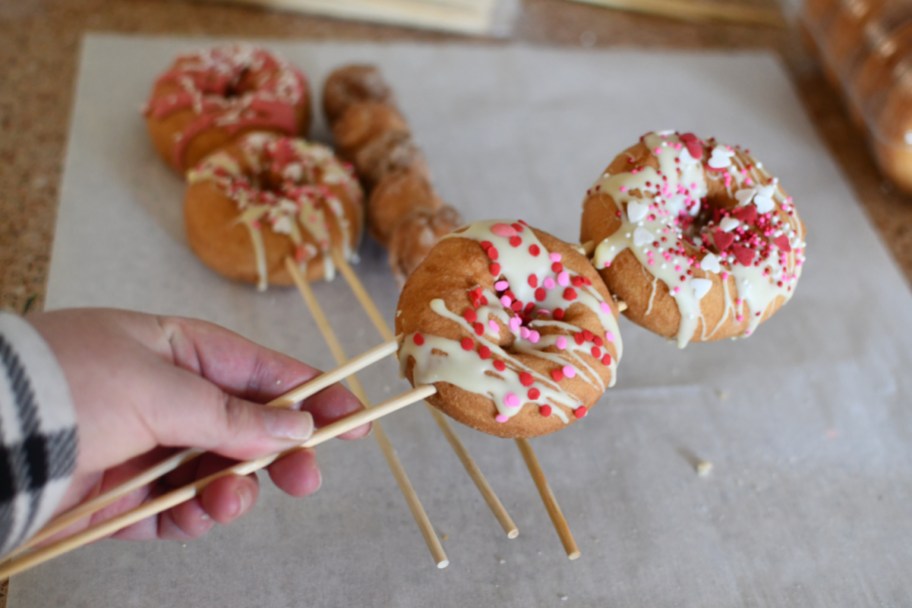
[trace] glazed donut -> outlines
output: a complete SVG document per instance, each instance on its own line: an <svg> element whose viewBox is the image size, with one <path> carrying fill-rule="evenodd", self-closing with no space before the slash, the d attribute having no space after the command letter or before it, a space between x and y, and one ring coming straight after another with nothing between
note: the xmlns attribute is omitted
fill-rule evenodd
<svg viewBox="0 0 912 608"><path fill-rule="evenodd" d="M285 266L285 259L290 256L296 260L308 280L331 279L335 273L330 251L338 247L346 258L351 258L360 239L363 224L362 191L350 168L336 159L328 148L304 140L265 133L251 133L208 157L189 173L184 212L189 245L203 262L218 273L233 279L255 283L261 291L270 283L289 286L293 280Z"/></svg>
<svg viewBox="0 0 912 608"><path fill-rule="evenodd" d="M658 334L675 339L681 348L691 341L705 341L749 335L793 295L805 258L805 231L792 200L747 150L676 132L652 132L616 157L588 192L583 204L581 241L595 244L593 261L611 292L628 305L625 314L633 321Z"/></svg>
<svg viewBox="0 0 912 608"><path fill-rule="evenodd" d="M392 91L376 67L369 64L351 64L333 70L325 80L322 99L323 110L329 124L336 122L350 105L357 102L370 101L387 102L392 103L393 98Z"/></svg>
<svg viewBox="0 0 912 608"><path fill-rule="evenodd" d="M156 80L144 111L147 127L155 148L166 162L181 173L194 166L207 155L247 132L264 131L293 135L306 133L310 120L310 94L308 82L301 72L266 50L248 45L239 44L218 47L178 57L170 68Z"/></svg>
<svg viewBox="0 0 912 608"><path fill-rule="evenodd" d="M442 239L406 282L399 301L396 322L397 333L402 336L399 357L403 373L413 385L434 384L438 392L427 401L455 419L481 431L503 437L533 437L556 431L584 416L615 379L616 366L622 350L613 300L584 255L565 242L520 222L488 221L464 227Z"/></svg>
<svg viewBox="0 0 912 608"><path fill-rule="evenodd" d="M357 151L382 134L392 132L408 134L409 130L407 123L398 110L390 104L373 101L366 101L352 104L345 110L336 122L332 124L333 137L338 154L342 157L349 160L353 159Z"/></svg>
<svg viewBox="0 0 912 608"><path fill-rule="evenodd" d="M387 246L393 232L401 221L410 214L422 210L432 213L444 205L435 192L427 176L421 169L407 169L387 174L375 186L368 197L367 217L370 234L382 245Z"/></svg>
<svg viewBox="0 0 912 608"><path fill-rule="evenodd" d="M400 285L404 284L407 277L417 268L437 242L443 237L464 224L463 220L457 210L450 206L445 205L435 210L420 208L411 212L397 223L387 244L389 252L389 262L393 273Z"/></svg>

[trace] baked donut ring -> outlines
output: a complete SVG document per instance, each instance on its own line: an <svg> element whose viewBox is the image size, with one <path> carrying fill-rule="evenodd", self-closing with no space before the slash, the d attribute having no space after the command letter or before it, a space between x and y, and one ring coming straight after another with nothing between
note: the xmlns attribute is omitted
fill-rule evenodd
<svg viewBox="0 0 912 608"><path fill-rule="evenodd" d="M333 125L351 104L365 101L392 102L393 96L391 89L376 66L368 64L349 64L333 70L325 80L322 99L323 110L328 122Z"/></svg>
<svg viewBox="0 0 912 608"><path fill-rule="evenodd" d="M349 167L341 163L328 148L304 140L263 133L252 133L208 157L189 173L184 213L190 247L206 265L226 277L256 284L261 291L270 283L289 286L293 281L285 266L285 259L291 256L296 260L308 280L331 279L335 273L330 250L339 248L347 259L351 258L360 239L363 225L363 194Z"/></svg>
<svg viewBox="0 0 912 608"><path fill-rule="evenodd" d="M583 204L581 241L595 244L593 261L611 292L628 305L625 315L638 324L664 337L675 338L682 349L687 343L750 335L792 296L805 259L805 230L792 200L746 149L675 132L652 132L616 157L587 194Z"/></svg>
<svg viewBox="0 0 912 608"><path fill-rule="evenodd" d="M309 84L303 73L268 51L250 45L237 44L217 47L178 57L170 68L156 80L144 112L149 133L156 149L166 162L181 173L194 166L207 155L246 133L253 131L267 131L290 135L305 134L309 126L311 109Z"/></svg>
<svg viewBox="0 0 912 608"><path fill-rule="evenodd" d="M617 362L621 355L621 342L617 324L617 311L610 294L584 255L567 243L521 222L490 221L471 224L442 239L406 282L399 301L396 322L397 333L402 336L399 357L403 373L413 385L434 384L438 392L427 400L455 419L481 431L503 437L534 437L558 430L583 417L614 381Z"/></svg>
<svg viewBox="0 0 912 608"><path fill-rule="evenodd" d="M387 245L389 252L389 263L393 273L401 286L407 277L416 269L439 240L464 224L459 212L448 204L437 209L419 208L406 215L395 225Z"/></svg>
<svg viewBox="0 0 912 608"><path fill-rule="evenodd" d="M352 103L332 126L333 138L337 152L342 157L349 160L353 159L357 151L374 139L385 133L394 132L409 134L409 129L407 123L397 108L389 104L375 101Z"/></svg>

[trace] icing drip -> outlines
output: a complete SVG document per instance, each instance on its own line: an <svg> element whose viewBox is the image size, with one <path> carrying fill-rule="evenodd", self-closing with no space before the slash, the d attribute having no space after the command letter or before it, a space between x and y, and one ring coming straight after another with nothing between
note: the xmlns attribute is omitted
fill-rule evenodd
<svg viewBox="0 0 912 608"><path fill-rule="evenodd" d="M463 311L448 310L443 300L435 298L430 306L435 313L456 323L474 337L455 340L415 333L404 337L400 353L402 366L414 359L413 379L416 384L444 382L491 399L497 408L496 421L506 422L528 406L535 407L544 416L554 415L566 423L586 415L586 406L560 380L576 377L602 393L606 387L598 366L608 367L613 385L622 347L617 322L608 304L587 278L563 266L561 254L549 251L525 224L492 221L473 224L463 231L443 237L478 241L490 260L489 270L494 280L493 289L478 286L467 290L471 306ZM602 328L601 336L564 320L567 309L573 305L584 306L594 313ZM552 363L549 374L545 376L516 356L535 358ZM511 344L506 349L501 346L503 332L509 332Z"/></svg>
<svg viewBox="0 0 912 608"><path fill-rule="evenodd" d="M593 262L597 269L608 268L620 252L629 249L652 276L666 285L682 316L676 340L681 349L694 338L699 326L701 340L709 339L727 319L747 320L744 336L751 335L777 297L789 300L800 275L805 247L803 227L796 216L791 198L786 196L773 178L744 150L710 141L703 142L692 135L665 132L647 134L641 139L658 166L641 166L622 173L602 175L590 192L596 190L612 196L619 206L621 226L595 247ZM724 287L724 315L712 329L708 329L699 303L711 285L693 271L718 272ZM731 204L719 205L707 200L711 184L722 189ZM736 291L733 299L727 278L734 278Z"/></svg>
<svg viewBox="0 0 912 608"><path fill-rule="evenodd" d="M266 290L268 275L262 231L265 224L275 233L287 235L295 247L295 258L301 268L319 256L326 280L331 280L336 272L330 252L334 246L341 246L343 257L352 260L351 227L344 210L343 203L333 188L344 191L350 198L357 200L361 192L348 167L340 163L326 147L297 139L255 133L246 137L240 144L243 166L228 153L221 151L210 156L188 174L189 182L213 181L238 207L240 213L237 219L250 233L258 274L258 290ZM340 243L333 243L331 233L332 224L343 237Z"/></svg>
<svg viewBox="0 0 912 608"><path fill-rule="evenodd" d="M166 86L176 91L167 95L155 96L145 110L146 115L161 120L177 112L190 109L196 115L175 138L173 156L177 165L183 165L184 154L191 141L200 134L212 128L222 128L230 134L257 129L276 130L293 135L297 130L297 107L304 101L307 93L307 80L301 72L263 49L241 44L211 49L179 57L172 68L157 79L155 89Z"/></svg>

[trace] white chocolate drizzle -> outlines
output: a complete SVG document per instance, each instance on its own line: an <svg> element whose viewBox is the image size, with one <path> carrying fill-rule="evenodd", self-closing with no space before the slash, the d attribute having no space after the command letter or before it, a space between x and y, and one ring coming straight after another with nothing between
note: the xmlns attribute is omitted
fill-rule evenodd
<svg viewBox="0 0 912 608"><path fill-rule="evenodd" d="M776 298L790 299L805 260L805 234L790 197L785 195L774 178L743 149L672 132L647 133L641 140L658 166L639 165L626 172L604 174L591 189L613 197L621 211L619 228L597 245L592 262L598 270L608 268L619 253L628 249L654 278L663 282L678 306L681 318L676 340L681 349L693 339L701 326L700 340L709 339L730 317L747 324L743 336L752 334ZM724 314L712 329L706 326L700 303L711 285L704 282L717 273L724 289ZM728 205L707 199L711 184L721 187ZM734 277L736 292L734 299L729 292L728 277ZM647 314L651 313L655 282Z"/></svg>
<svg viewBox="0 0 912 608"><path fill-rule="evenodd" d="M249 230L258 276L258 290L265 290L269 281L262 231L266 225L274 233L287 235L294 245L295 260L302 269L315 258L323 265L323 277L330 281L336 273L330 252L333 247L341 247L343 256L350 261L353 257L351 226L345 213L344 205L337 192L341 192L356 204L360 201L361 191L349 168L336 159L330 150L324 146L303 140L254 132L240 142L242 163L223 150L208 157L187 175L190 183L211 181L238 206L239 213L237 220ZM343 237L340 243L333 243L331 231L332 224Z"/></svg>
<svg viewBox="0 0 912 608"><path fill-rule="evenodd" d="M606 368L613 386L622 347L617 321L609 305L588 279L563 266L561 254L547 250L530 228L519 222L490 221L477 223L444 238L467 239L479 242L491 261L489 269L493 277L493 288L477 286L467 290L471 306L462 311L449 310L442 299L432 299L430 306L434 313L459 325L468 337L457 340L417 333L405 336L400 351L400 361L404 371L409 361L414 361L412 377L415 384L444 382L486 397L495 404L497 422L507 422L525 407L534 406L544 416L555 415L565 423L585 415L588 409L580 396L574 394L565 379L576 378L601 393L606 389ZM567 311L573 306L583 306L593 313L601 328L598 335L569 321L574 317ZM534 359L547 361L550 369L547 376L526 363Z"/></svg>

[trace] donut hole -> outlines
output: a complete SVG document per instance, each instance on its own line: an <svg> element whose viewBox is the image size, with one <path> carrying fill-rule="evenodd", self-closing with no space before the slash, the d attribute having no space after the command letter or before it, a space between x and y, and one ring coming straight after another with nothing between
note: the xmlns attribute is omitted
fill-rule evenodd
<svg viewBox="0 0 912 608"><path fill-rule="evenodd" d="M729 215L730 210L736 206L737 201L726 196L716 195L709 195L699 200L699 207L692 209L684 207L679 210L672 224L677 227L681 240L686 244L698 249L702 247L715 253L719 253L719 249L711 235L719 229L720 221Z"/></svg>

